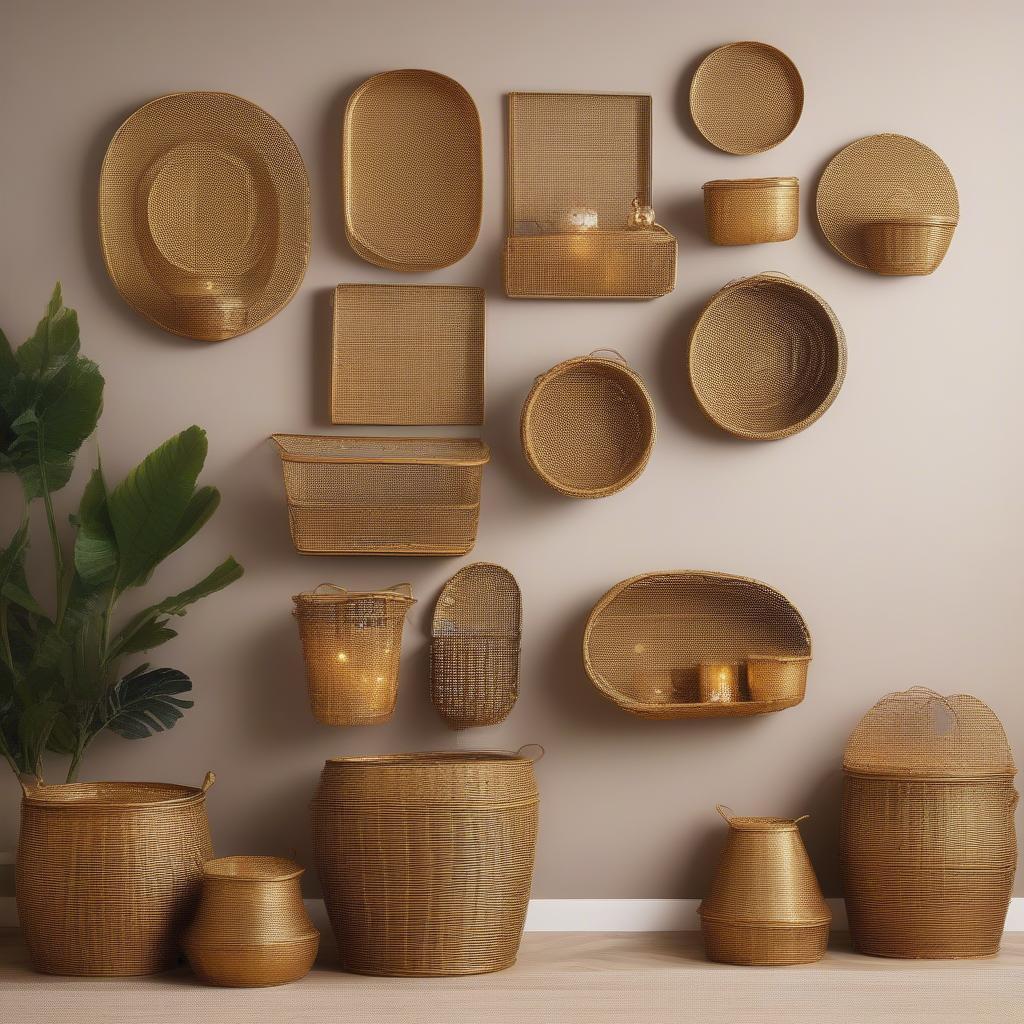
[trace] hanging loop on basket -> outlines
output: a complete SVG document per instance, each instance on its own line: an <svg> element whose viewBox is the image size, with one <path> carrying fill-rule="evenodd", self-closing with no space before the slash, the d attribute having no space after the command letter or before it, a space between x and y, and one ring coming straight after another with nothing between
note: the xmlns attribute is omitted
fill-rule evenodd
<svg viewBox="0 0 1024 1024"><path fill-rule="evenodd" d="M782 278L788 281L792 280L791 276L783 272L775 270L766 270L755 276L768 276Z"/></svg>
<svg viewBox="0 0 1024 1024"><path fill-rule="evenodd" d="M211 770L206 773L204 780L201 786L202 793L206 794L216 781L216 777L215 772Z"/></svg>
<svg viewBox="0 0 1024 1024"><path fill-rule="evenodd" d="M802 822L809 819L812 816L809 814L805 814L793 819L793 825L798 825Z"/></svg>
<svg viewBox="0 0 1024 1024"><path fill-rule="evenodd" d="M608 347L602 347L591 351L588 356L599 356L600 353L610 353L612 357L628 367L628 360L616 349Z"/></svg>
<svg viewBox="0 0 1024 1024"><path fill-rule="evenodd" d="M535 764L542 760L546 753L545 748L541 745L537 743L530 743L522 746L515 752L517 756L524 757L530 760ZM530 757L523 752L535 747L540 753L535 757Z"/></svg>
<svg viewBox="0 0 1024 1024"><path fill-rule="evenodd" d="M715 809L728 824L732 825L732 820L735 816L735 814L730 807L721 804L717 804Z"/></svg>

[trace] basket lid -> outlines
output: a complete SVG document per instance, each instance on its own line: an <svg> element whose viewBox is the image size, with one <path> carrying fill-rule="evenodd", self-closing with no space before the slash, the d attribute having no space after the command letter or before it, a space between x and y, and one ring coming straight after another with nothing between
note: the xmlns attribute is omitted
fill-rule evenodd
<svg viewBox="0 0 1024 1024"><path fill-rule="evenodd" d="M408 438L274 434L271 438L278 447L282 460L292 462L323 463L376 463L449 465L458 466L479 466L487 463L490 457L489 448L482 440L470 438Z"/></svg>

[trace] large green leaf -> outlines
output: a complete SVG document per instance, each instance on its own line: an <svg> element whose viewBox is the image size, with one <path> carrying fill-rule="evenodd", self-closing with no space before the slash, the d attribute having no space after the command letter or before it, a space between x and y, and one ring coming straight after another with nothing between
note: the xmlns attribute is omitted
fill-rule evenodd
<svg viewBox="0 0 1024 1024"><path fill-rule="evenodd" d="M132 673L125 677L110 690L101 713L105 727L127 739L145 738L155 732L171 729L182 716L183 709L192 707L193 701L180 699L177 695L191 691L192 683L188 676L176 669L158 668L147 671Z"/></svg>
<svg viewBox="0 0 1024 1024"><path fill-rule="evenodd" d="M26 517L14 535L9 545L0 552L0 602L9 602L37 615L45 615L44 611L31 594L25 573L24 562L28 546L28 521Z"/></svg>
<svg viewBox="0 0 1024 1024"><path fill-rule="evenodd" d="M98 587L112 584L117 576L118 566L118 548L108 508L106 487L101 468L99 465L94 471L84 490L75 522L78 528L74 548L74 560L77 573L89 587Z"/></svg>
<svg viewBox="0 0 1024 1024"><path fill-rule="evenodd" d="M54 374L76 357L80 346L80 337L77 314L63 305L61 284L57 282L44 316L39 322L33 335L18 349L16 356L19 366L26 375L38 378L45 378Z"/></svg>

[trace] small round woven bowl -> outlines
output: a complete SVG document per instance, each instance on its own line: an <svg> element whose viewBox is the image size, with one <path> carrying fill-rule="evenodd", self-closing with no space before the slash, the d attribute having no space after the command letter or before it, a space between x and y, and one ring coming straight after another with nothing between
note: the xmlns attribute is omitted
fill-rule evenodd
<svg viewBox="0 0 1024 1024"><path fill-rule="evenodd" d="M917 276L930 274L939 266L948 251L957 223L955 218L940 216L918 216L889 219L870 223L864 226L863 250L867 267L878 274L888 276Z"/></svg>
<svg viewBox="0 0 1024 1024"><path fill-rule="evenodd" d="M724 180L709 181L703 186L706 227L709 241L717 245L743 245L787 241L796 236L799 225L799 180L794 177Z"/></svg>

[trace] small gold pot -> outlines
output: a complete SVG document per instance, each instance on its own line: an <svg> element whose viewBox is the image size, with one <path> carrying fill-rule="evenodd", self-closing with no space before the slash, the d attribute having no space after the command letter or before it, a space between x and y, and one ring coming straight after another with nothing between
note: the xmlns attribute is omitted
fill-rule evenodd
<svg viewBox="0 0 1024 1024"><path fill-rule="evenodd" d="M793 698L804 699L810 657L804 656L778 656L770 657L751 658L747 663L747 682L751 701L768 701Z"/></svg>
<svg viewBox="0 0 1024 1024"><path fill-rule="evenodd" d="M743 245L784 241L792 239L796 235L799 225L799 182L796 177L725 180L708 181L703 187L706 228L709 240L715 245Z"/></svg>
<svg viewBox="0 0 1024 1024"><path fill-rule="evenodd" d="M701 663L698 668L699 699L701 703L734 703L740 701L739 676L737 663Z"/></svg>

